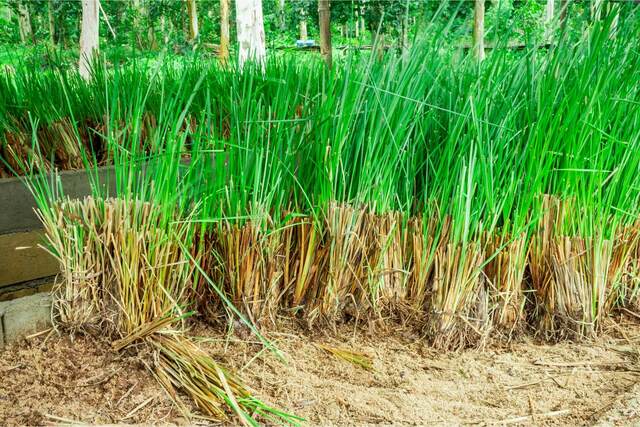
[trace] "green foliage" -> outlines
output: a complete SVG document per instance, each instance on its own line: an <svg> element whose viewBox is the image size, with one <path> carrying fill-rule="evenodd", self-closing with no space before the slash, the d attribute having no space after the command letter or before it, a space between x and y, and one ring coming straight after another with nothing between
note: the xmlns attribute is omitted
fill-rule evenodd
<svg viewBox="0 0 640 427"><path fill-rule="evenodd" d="M514 20L521 22L521 26L525 40L540 40L544 31L543 22L544 5L534 0L519 1L514 1L514 8L517 7L514 15ZM516 6L520 3L520 7Z"/></svg>
<svg viewBox="0 0 640 427"><path fill-rule="evenodd" d="M345 24L351 37L339 40L346 43L370 42L370 34L379 31L386 34L387 43L402 37L403 22L407 16L412 35L432 21L451 24L451 28L465 30L463 40L470 36L473 13L473 1L451 0L440 2L413 0L370 1L366 0L339 0L331 3L331 16L334 36L338 36L339 28ZM128 46L137 50L152 51L164 48L178 52L187 53L193 49L186 36L187 12L185 2L177 0L102 0L104 12L101 16L101 47ZM81 9L80 0L0 0L0 44L15 45L20 42L18 19L18 1L23 1L30 13L34 35L27 43L39 45L50 39L48 16L51 6L54 22L56 44L69 48L78 45ZM491 39L539 40L544 30L543 18L544 0L493 0L486 3L486 16L487 38ZM310 38L317 38L318 30L317 0L285 0L284 29L280 25L280 14L277 0L263 0L263 12L267 44L271 46L292 46L299 35L299 21L305 17ZM219 2L215 0L197 0L200 31L199 43L217 43L219 36ZM571 2L568 30L577 33L581 31L589 19L589 10L587 2ZM354 39L356 20L364 20L367 31L359 31L360 40ZM634 5L628 2L616 6L626 16ZM235 9L232 2L230 22L234 22ZM231 39L235 38L235 25L231 24ZM444 37L452 37L455 31L444 33ZM107 20L115 35L107 27Z"/></svg>
<svg viewBox="0 0 640 427"><path fill-rule="evenodd" d="M233 152L213 194L228 191L227 173L238 167L233 185L252 191L231 191L234 197L214 215L237 215L258 203L308 212L333 200L372 207L376 211L400 210L416 215L436 200L442 201L436 210L452 214L461 206L456 195L464 177L477 181L471 186L472 218L476 224L524 224L535 194L546 193L593 197L592 191L609 193L610 186L600 188L601 171L614 171L631 144L639 143L635 121L640 119L632 101L639 96L637 39L608 39L604 31L593 33L590 46L569 38L550 52L533 49L519 54L498 50L479 68L471 58L455 54L446 37L423 37L416 57L405 63L390 53L385 62L372 62L370 56L346 56L331 73L324 71L318 60L301 61L287 56L271 58L266 75L253 71L237 74L196 56L191 62L173 63L168 55L159 61L138 58L124 67L114 66L127 52L112 56L113 71L103 65L92 84L56 70L18 69L16 75L0 81L2 105L0 130L28 129L30 120L37 119L41 127L71 115L77 121L100 121L109 116L109 124L136 123L146 114L161 122L163 116L189 99L189 114L198 124L211 123L210 128L193 130L192 140L204 151ZM623 212L635 202L615 196L615 205ZM262 170L270 172L259 179L264 185L264 194L251 184ZM586 215L575 218L572 226L581 227L593 219ZM537 177L547 167L544 180L523 181L520 177ZM596 43L608 47L597 50L590 48ZM628 19L626 29L638 28ZM485 159L500 160L500 167ZM540 159L550 162L544 168ZM297 170L306 174L291 176Z"/></svg>
<svg viewBox="0 0 640 427"><path fill-rule="evenodd" d="M615 304L625 304L640 290L636 282L619 280L639 237L640 171L640 56L637 13L620 20L615 34L611 32L611 18L591 24L588 32L558 34L557 43L546 50L531 44L516 52L499 47L512 39L499 40L482 63L458 47L460 27L436 21L417 37L413 54L405 58L390 50L380 62L370 54L346 54L328 70L317 56L271 55L264 69L249 65L240 72L233 63L223 65L204 56L141 58L118 66L97 62L92 81L83 81L76 73L55 69L19 69L0 78L0 126L4 165L33 174L58 167L94 169L97 165L114 163L118 197L148 202L189 224L195 256L210 258L200 273L221 286L204 298L204 308L225 298L247 309L253 319L272 309L312 317L342 306L351 295L360 306L381 312L385 294L401 295L417 289L408 299L419 315L433 322L429 335L457 337L456 317L484 323L474 333L484 330L507 293L516 300L503 303L507 319L536 322L558 314L581 332L590 330ZM340 261L349 275L341 289L334 273ZM42 198L45 209L58 195L45 183ZM535 298L533 310L525 313L525 298ZM95 197L105 198L103 187L94 185ZM498 274L487 267L498 259ZM516 251L502 250L515 242Z"/></svg>

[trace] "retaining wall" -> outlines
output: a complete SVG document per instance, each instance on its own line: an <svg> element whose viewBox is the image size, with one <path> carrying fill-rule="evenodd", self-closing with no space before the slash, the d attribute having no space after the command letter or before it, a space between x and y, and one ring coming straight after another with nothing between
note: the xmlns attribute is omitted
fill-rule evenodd
<svg viewBox="0 0 640 427"><path fill-rule="evenodd" d="M0 179L0 295L4 288L46 277L54 276L58 271L57 263L46 251L38 246L42 242L41 225L35 211L37 204L32 194L20 178ZM74 198L83 197L91 194L89 177L85 171L67 171L59 174L64 194ZM105 190L109 189L109 194L115 194L115 181L112 167L107 167L98 170L98 177Z"/></svg>
<svg viewBox="0 0 640 427"><path fill-rule="evenodd" d="M41 224L35 212L36 202L31 192L20 178L0 179L0 349L7 343L27 334L40 330L50 323L50 296L48 292L59 269L57 261L41 246L43 240ZM72 198L81 198L91 194L90 180L86 171L66 171L59 174L64 194ZM98 169L97 173L99 181L108 194L115 194L115 180L112 166Z"/></svg>

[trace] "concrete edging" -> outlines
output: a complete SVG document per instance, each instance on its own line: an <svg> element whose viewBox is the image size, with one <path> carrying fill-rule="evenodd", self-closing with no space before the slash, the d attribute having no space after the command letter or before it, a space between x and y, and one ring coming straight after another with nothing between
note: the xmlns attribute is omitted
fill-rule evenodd
<svg viewBox="0 0 640 427"><path fill-rule="evenodd" d="M59 271L58 261L40 246L45 241L41 231L30 231L0 235L0 290L8 286L56 275Z"/></svg>
<svg viewBox="0 0 640 427"><path fill-rule="evenodd" d="M33 295L19 298L9 301L0 302L0 350L6 345L16 341L30 334L38 332L45 329L51 325L51 311L52 301L50 293L41 293Z"/></svg>
<svg viewBox="0 0 640 427"><path fill-rule="evenodd" d="M24 177L0 179L0 235L4 234L41 229L41 224L35 212L37 204L31 192L24 182ZM65 171L59 173L60 179L64 193L71 198L80 198L91 194L91 188L89 176L87 170ZM108 190L108 194L115 194L116 190L114 168L112 166L97 169L97 177L104 191ZM48 174L46 179L53 181L54 175Z"/></svg>
<svg viewBox="0 0 640 427"><path fill-rule="evenodd" d="M0 179L0 292L7 287L36 280L55 275L59 272L58 264L54 258L39 246L43 241L40 221L35 212L37 205L35 198L24 182L24 177ZM64 194L72 198L81 198L91 194L91 182L89 173L97 178L106 194L116 194L115 174L113 165L88 172L84 170L72 171L63 171L58 174ZM55 178L52 173L44 178L51 181Z"/></svg>

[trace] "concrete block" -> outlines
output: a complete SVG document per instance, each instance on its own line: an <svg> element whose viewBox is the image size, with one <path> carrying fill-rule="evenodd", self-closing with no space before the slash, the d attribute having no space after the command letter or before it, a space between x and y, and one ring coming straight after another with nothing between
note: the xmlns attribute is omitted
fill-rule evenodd
<svg viewBox="0 0 640 427"><path fill-rule="evenodd" d="M28 296L4 302L0 302L0 313L2 341L0 341L0 347L30 334L43 330L51 325L51 307L52 301L50 293L41 293L34 295Z"/></svg>
<svg viewBox="0 0 640 427"><path fill-rule="evenodd" d="M41 228L41 224L34 210L37 204L31 192L20 178L0 179L0 234L31 230ZM65 195L71 198L81 198L91 194L91 180L86 170L78 171L62 171L59 175ZM115 195L116 190L114 168L111 166L98 169L96 176L100 184L101 191L106 194Z"/></svg>
<svg viewBox="0 0 640 427"><path fill-rule="evenodd" d="M0 286L0 302L14 299L39 293L51 292L55 281L55 277L47 277L42 279L38 279L24 283L24 282L14 285L4 287Z"/></svg>
<svg viewBox="0 0 640 427"><path fill-rule="evenodd" d="M24 232L0 235L0 288L7 286L55 275L59 273L59 264L48 252L37 246L43 242L42 231L32 231L30 232Z"/></svg>

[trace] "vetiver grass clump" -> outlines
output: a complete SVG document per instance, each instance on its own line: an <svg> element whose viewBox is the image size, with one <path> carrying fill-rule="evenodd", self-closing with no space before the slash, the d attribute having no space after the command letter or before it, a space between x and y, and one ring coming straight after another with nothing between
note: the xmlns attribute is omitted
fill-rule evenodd
<svg viewBox="0 0 640 427"><path fill-rule="evenodd" d="M638 307L638 222L640 189L640 52L637 38L638 20L619 23L615 38L606 23L595 25L577 39L565 36L549 50L495 51L480 65L471 57L450 54L444 39L426 36L407 60L388 55L384 61L350 55L329 71L317 63L272 59L263 71L249 68L241 72L198 61L179 68L101 70L90 84L53 74L32 83L64 95L47 97L52 107L26 115L27 108L7 108L1 117L10 166L30 173L27 180L37 195L53 253L64 263L58 303L71 328L87 319L113 322L119 338L179 329L192 310L211 322L226 324L231 316L242 315L252 327L274 324L278 316L294 317L312 327L347 320L381 323L390 318L410 320L424 330L429 343L441 349L455 349L532 331L549 339L589 337L597 333L606 317L616 309ZM34 174L62 164L44 130L67 119L81 162L95 180L93 198L83 202L60 202L59 189ZM197 394L217 377L210 371L204 376L192 376L183 387L207 414L215 415L215 398L241 414L262 409L214 394ZM102 163L114 164L118 194L103 194L94 169ZM29 91L26 77L4 78L2 97ZM162 334L153 344L161 357L171 354L178 367L182 360ZM136 227L118 226L93 206L108 206ZM110 301L116 296L125 307L111 312L93 301ZM87 119L101 142L97 145L85 136ZM175 376L158 377L169 391L177 384ZM169 312L175 322L153 329ZM242 387L227 391L227 395L244 396ZM115 241L124 253L113 258ZM118 289L112 296L94 289ZM93 235L107 235L96 245Z"/></svg>

